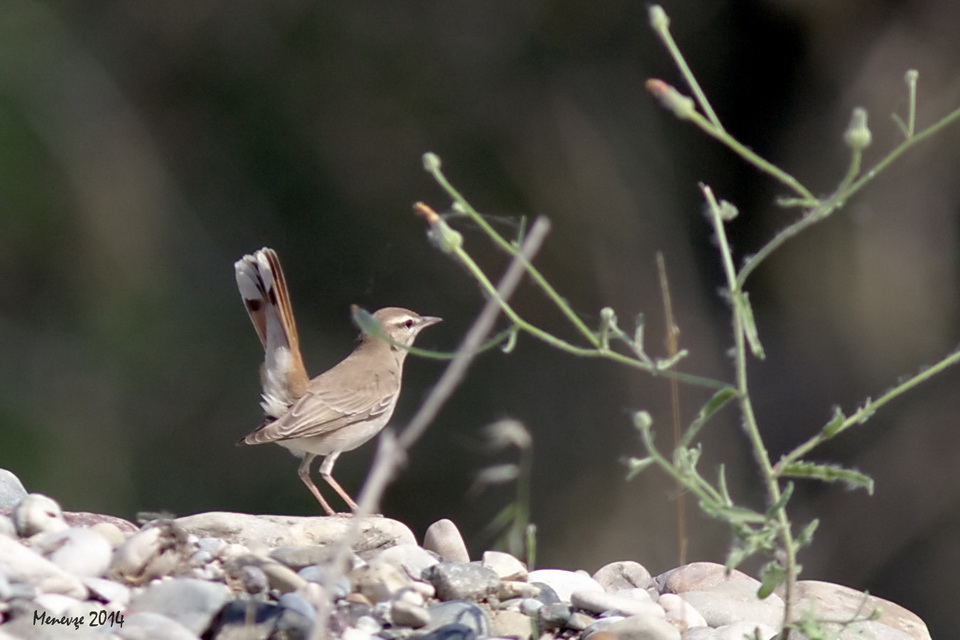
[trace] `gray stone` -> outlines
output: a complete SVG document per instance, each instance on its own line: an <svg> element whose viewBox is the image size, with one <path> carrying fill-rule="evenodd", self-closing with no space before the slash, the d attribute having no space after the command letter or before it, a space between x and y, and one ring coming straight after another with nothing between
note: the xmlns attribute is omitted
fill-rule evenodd
<svg viewBox="0 0 960 640"><path fill-rule="evenodd" d="M322 564L328 561L331 557L332 547L328 546L314 545L310 545L302 547L281 547L271 550L269 556L294 570L298 571L306 567L313 565Z"/></svg>
<svg viewBox="0 0 960 640"><path fill-rule="evenodd" d="M298 593L293 592L289 593L285 593L279 597L278 604L282 607L294 611L307 620L312 621L316 618L316 609L302 596Z"/></svg>
<svg viewBox="0 0 960 640"><path fill-rule="evenodd" d="M411 582L403 572L390 564L381 563L374 565L369 565L357 568L350 572L349 578L354 590L375 603L390 600L396 593L411 586Z"/></svg>
<svg viewBox="0 0 960 640"><path fill-rule="evenodd" d="M330 577L331 567L316 565L303 568L297 574L309 582L325 586ZM331 590L331 595L334 600L345 598L351 592L351 584L349 578L338 571L334 571L333 582L330 586Z"/></svg>
<svg viewBox="0 0 960 640"><path fill-rule="evenodd" d="M420 580L424 570L440 561L437 555L426 550L414 544L401 544L385 550L370 559L369 564L374 565L383 563L389 564L401 570L412 580Z"/></svg>
<svg viewBox="0 0 960 640"><path fill-rule="evenodd" d="M498 611L493 614L491 622L491 631L494 636L518 638L520 640L527 640L531 638L536 628L536 623L535 619L521 613L512 611Z"/></svg>
<svg viewBox="0 0 960 640"><path fill-rule="evenodd" d="M218 537L228 542L251 547L259 544L271 549L279 547L328 546L339 542L354 525L356 518L332 517L304 517L269 515L254 515L226 512L206 512L176 519L175 523L184 530L199 537ZM415 538L407 526L397 521L381 517L367 517L359 519L359 530L356 541L352 545L352 549L363 557L374 555L384 549L399 544L415 542Z"/></svg>
<svg viewBox="0 0 960 640"><path fill-rule="evenodd" d="M496 551L485 551L482 557L481 564L495 572L499 579L503 580L520 581L526 580L528 573L526 565L515 557L507 553Z"/></svg>
<svg viewBox="0 0 960 640"><path fill-rule="evenodd" d="M14 525L19 535L24 538L43 533L50 533L64 530L69 527L64 519L59 503L45 495L36 493L25 496L14 508L12 513Z"/></svg>
<svg viewBox="0 0 960 640"><path fill-rule="evenodd" d="M665 618L665 613L662 607L652 602L648 594L641 590L643 597L630 596L593 590L586 591L574 591L571 596L571 604L575 607L596 613L612 612L626 616L643 615Z"/></svg>
<svg viewBox="0 0 960 640"><path fill-rule="evenodd" d="M16 529L11 518L1 513L0 514L0 536L3 536L13 538L17 536Z"/></svg>
<svg viewBox="0 0 960 640"><path fill-rule="evenodd" d="M645 616L630 616L601 628L603 633L610 634L620 640L681 640L681 634L674 626L662 618Z"/></svg>
<svg viewBox="0 0 960 640"><path fill-rule="evenodd" d="M529 583L543 583L551 587L561 601L569 603L573 591L604 591L603 587L591 577L584 572L577 572L554 569L542 569L528 573L528 579Z"/></svg>
<svg viewBox="0 0 960 640"><path fill-rule="evenodd" d="M121 579L131 584L142 584L156 578L180 573L189 568L190 559L196 551L196 545L190 541L186 533L169 521L157 521L147 525L114 550L109 571L110 577Z"/></svg>
<svg viewBox="0 0 960 640"><path fill-rule="evenodd" d="M539 608L537 612L538 618L543 625L547 628L565 628L572 612L569 606L564 603L553 603L551 604L546 604Z"/></svg>
<svg viewBox="0 0 960 640"><path fill-rule="evenodd" d="M38 546L44 550L49 560L67 572L79 577L101 577L107 570L111 561L113 550L109 543L103 536L89 529L77 528L69 528L63 531L44 535Z"/></svg>
<svg viewBox="0 0 960 640"><path fill-rule="evenodd" d="M429 607L430 623L424 628L423 632L430 632L446 625L456 624L465 626L478 636L490 636L491 625L488 615L481 607L474 603L465 601L447 601Z"/></svg>
<svg viewBox="0 0 960 640"><path fill-rule="evenodd" d="M499 592L499 599L504 600L515 598L533 598L539 595L541 591L541 587L525 582L505 580L501 580Z"/></svg>
<svg viewBox="0 0 960 640"><path fill-rule="evenodd" d="M751 580L733 580L716 585L709 591L689 591L679 594L682 598L693 606L703 617L709 626L718 627L746 620L764 624L777 629L783 623L784 604L779 596L773 594L762 600L756 597L757 584Z"/></svg>
<svg viewBox="0 0 960 640"><path fill-rule="evenodd" d="M424 549L436 553L447 560L453 562L465 563L470 561L469 554L462 536L454 523L448 519L442 519L431 524L426 531L423 545Z"/></svg>
<svg viewBox="0 0 960 640"><path fill-rule="evenodd" d="M479 565L470 563L441 562L426 569L423 573L422 579L435 587L437 596L441 600L472 600L477 601L485 599L498 593L500 584L496 574L491 570Z"/></svg>
<svg viewBox="0 0 960 640"><path fill-rule="evenodd" d="M655 587L659 593L673 593L677 594L689 591L708 591L723 583L734 580L747 580L759 586L759 582L747 575L737 570L727 571L724 565L708 562L693 562L665 572L654 578Z"/></svg>
<svg viewBox="0 0 960 640"><path fill-rule="evenodd" d="M40 592L62 594L82 599L86 598L87 590L79 580L51 562L25 547L19 541L0 535L0 574L5 574L10 581L24 583L35 586Z"/></svg>
<svg viewBox="0 0 960 640"><path fill-rule="evenodd" d="M679 595L667 593L660 596L656 603L666 612L666 619L675 623L682 630L707 626L705 619L690 603L686 601Z"/></svg>
<svg viewBox="0 0 960 640"><path fill-rule="evenodd" d="M477 637L477 633L465 625L457 623L454 623L442 626L430 632L420 636L419 640L475 640Z"/></svg>
<svg viewBox="0 0 960 640"><path fill-rule="evenodd" d="M110 631L123 640L190 640L198 640L198 635L177 622L161 614L153 612L137 612L126 615L122 627L115 626Z"/></svg>
<svg viewBox="0 0 960 640"><path fill-rule="evenodd" d="M210 625L213 618L230 598L229 591L225 585L189 578L175 578L153 583L133 598L130 604L130 612L152 612L161 614L175 621L197 635L203 634Z"/></svg>
<svg viewBox="0 0 960 640"><path fill-rule="evenodd" d="M390 618L395 625L400 625L417 629L424 627L430 622L430 614L426 607L403 599L399 599L391 602L390 611Z"/></svg>
<svg viewBox="0 0 960 640"><path fill-rule="evenodd" d="M101 578L88 577L82 579L82 583L87 587L93 596L109 604L115 605L122 609L126 607L131 598L130 589L124 585L114 581Z"/></svg>
<svg viewBox="0 0 960 640"><path fill-rule="evenodd" d="M0 468L0 509L7 508L12 508L28 495L24 487L18 477L9 470Z"/></svg>
<svg viewBox="0 0 960 640"><path fill-rule="evenodd" d="M865 617L875 610L879 610L880 614L876 622L903 633L916 640L930 640L930 632L920 617L901 606L878 597L865 594L852 588L820 581L807 580L798 582L795 594L796 600L793 609L795 622L806 616L838 620L849 620L857 616ZM856 623L843 633L853 633L861 623Z"/></svg>
<svg viewBox="0 0 960 640"><path fill-rule="evenodd" d="M592 577L607 591L614 591L622 589L635 588L647 589L654 586L653 578L647 569L639 563L632 561L619 561L605 565L595 572Z"/></svg>

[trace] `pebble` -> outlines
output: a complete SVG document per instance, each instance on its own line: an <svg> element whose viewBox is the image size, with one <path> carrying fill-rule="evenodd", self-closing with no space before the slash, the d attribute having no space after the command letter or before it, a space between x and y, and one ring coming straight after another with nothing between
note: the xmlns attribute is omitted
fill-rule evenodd
<svg viewBox="0 0 960 640"><path fill-rule="evenodd" d="M528 574L527 568L525 564L513 556L507 553L496 551L485 551L482 556L481 565L493 571L500 580L515 581L525 581Z"/></svg>
<svg viewBox="0 0 960 640"><path fill-rule="evenodd" d="M561 601L569 602L573 591L604 591L603 587L595 580L584 572L577 572L553 569L543 569L530 572L527 580L532 583L542 583L551 587Z"/></svg>
<svg viewBox="0 0 960 640"><path fill-rule="evenodd" d="M608 564L596 571L592 577L605 591L612 591L633 588L649 589L654 586L653 578L647 569L638 562L630 561L621 561Z"/></svg>
<svg viewBox="0 0 960 640"><path fill-rule="evenodd" d="M671 624L662 618L639 615L627 617L603 627L601 633L609 634L618 640L681 640L680 632ZM596 635L590 636L596 640Z"/></svg>
<svg viewBox="0 0 960 640"><path fill-rule="evenodd" d="M610 593L602 591L589 590L587 591L574 591L571 596L570 602L575 607L599 614L606 612L627 616L641 615L665 618L665 612L663 608L652 601L645 591L639 591L643 596L639 598L636 594L628 595L622 595L618 593Z"/></svg>
<svg viewBox="0 0 960 640"><path fill-rule="evenodd" d="M197 635L201 635L209 626L211 621L229 599L229 591L224 585L190 578L173 578L154 583L132 598L129 607L130 612L148 612L157 613L169 618Z"/></svg>
<svg viewBox="0 0 960 640"><path fill-rule="evenodd" d="M453 600L436 604L427 609L430 616L430 621L423 631L428 633L449 625L458 624L463 626L478 636L486 636L490 635L491 624L490 619L486 611L478 605L472 602L460 601Z"/></svg>
<svg viewBox="0 0 960 640"><path fill-rule="evenodd" d="M455 524L448 519L442 519L430 525L426 531L424 539L423 548L437 554L448 561L464 563L471 561L463 538Z"/></svg>
<svg viewBox="0 0 960 640"><path fill-rule="evenodd" d="M111 562L113 550L108 540L94 530L71 527L63 531L45 535L37 546L43 549L49 560L65 571L79 577L99 577L105 574Z"/></svg>
<svg viewBox="0 0 960 640"><path fill-rule="evenodd" d="M665 611L666 619L677 624L681 630L707 626L706 620L692 605L676 594L666 593L659 597L657 604Z"/></svg>
<svg viewBox="0 0 960 640"><path fill-rule="evenodd" d="M219 512L151 522L140 528L121 518L86 512L65 512L49 497L26 493L13 475L0 469L0 496L14 496L0 512L0 640L60 640L68 622L33 623L37 610L66 620L123 615L123 625L69 628L70 639L261 640L314 637L318 610L332 601L331 633L342 640L485 640L489 638L599 640L680 640L726 640L775 637L784 605L777 594L760 601L756 596L759 581L715 563L691 563L653 578L643 565L630 561L612 562L593 573L552 569L529 571L515 556L490 550L471 563L461 536L451 521L436 522L420 548L406 526L378 516L354 522L351 518L256 516ZM931 640L923 620L899 606L846 587L804 580L797 585L796 621L813 610L823 617L845 621L878 609L880 617L823 629L836 640ZM329 567L332 545L355 523L361 532L343 572Z"/></svg>
<svg viewBox="0 0 960 640"><path fill-rule="evenodd" d="M28 494L13 509L13 522L18 535L25 538L44 533L58 532L68 528L59 504L51 498L42 494Z"/></svg>
<svg viewBox="0 0 960 640"><path fill-rule="evenodd" d="M467 600L480 601L495 595L499 592L500 581L492 570L477 564L470 563L442 562L431 566L424 570L422 578L434 586L436 590L437 597L442 600Z"/></svg>
<svg viewBox="0 0 960 640"><path fill-rule="evenodd" d="M0 468L0 508L12 508L22 501L28 495L26 490L17 476L8 470Z"/></svg>
<svg viewBox="0 0 960 640"><path fill-rule="evenodd" d="M760 582L750 578L719 583L708 591L688 591L680 594L682 598L696 609L703 617L709 626L718 627L745 620L761 623L775 628L782 624L784 605L782 599L774 593L761 601L756 595Z"/></svg>

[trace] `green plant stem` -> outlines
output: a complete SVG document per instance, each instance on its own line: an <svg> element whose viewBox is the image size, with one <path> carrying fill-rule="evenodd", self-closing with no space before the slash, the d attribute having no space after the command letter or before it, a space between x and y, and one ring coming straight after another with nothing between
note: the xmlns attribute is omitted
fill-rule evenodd
<svg viewBox="0 0 960 640"><path fill-rule="evenodd" d="M719 205L709 187L701 187L709 206L716 236L731 296L731 309L734 332L734 350L737 399L740 406L744 427L755 459L760 469L765 486L769 505L780 505L782 493L756 419L749 390L747 368L748 349L747 345L745 320L740 306L734 302L743 292L739 284ZM791 618L791 608L793 597L793 589L797 579L796 548L785 506L779 506L775 512L783 554L783 566L786 577L784 584L784 626L781 636L782 640L787 640L789 633L788 624Z"/></svg>
<svg viewBox="0 0 960 640"><path fill-rule="evenodd" d="M440 186L457 202L472 221L476 224L503 250L512 256L516 256L518 252L517 246L503 238L472 206L446 178L441 169L437 167L431 173ZM525 268L533 280L547 295L581 334L596 348L600 347L599 338L576 314L540 272L530 262L525 262Z"/></svg>
<svg viewBox="0 0 960 640"><path fill-rule="evenodd" d="M689 119L706 133L719 141L756 168L772 177L786 186L800 196L801 202L811 206L820 201L793 176L768 161L741 143L729 134L721 127L716 126L701 114L694 111L689 115Z"/></svg>
<svg viewBox="0 0 960 640"><path fill-rule="evenodd" d="M496 289L481 269L462 247L456 247L452 253L461 261L487 294L497 300L506 316L517 328L554 347L573 355L584 357L601 357L658 375L695 385L718 389L727 388L729 384L721 381L653 366L635 358L607 349L580 347L559 338L523 319L508 302L498 296Z"/></svg>
<svg viewBox="0 0 960 640"><path fill-rule="evenodd" d="M869 400L855 412L844 420L840 426L828 434L822 431L797 447L782 458L774 467L774 471L779 477L787 466L797 461L822 443L840 433L856 425L864 422L883 406L892 400L943 371L949 367L960 362L960 350L945 357L938 362L894 387L875 400Z"/></svg>

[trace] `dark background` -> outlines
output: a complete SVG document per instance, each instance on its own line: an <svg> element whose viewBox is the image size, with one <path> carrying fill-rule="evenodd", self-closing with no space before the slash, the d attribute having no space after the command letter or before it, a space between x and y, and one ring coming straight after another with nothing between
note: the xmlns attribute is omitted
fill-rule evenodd
<svg viewBox="0 0 960 640"><path fill-rule="evenodd" d="M0 464L71 510L101 511L132 518L138 510L226 510L313 515L319 508L295 476L296 461L279 447L235 449L234 442L259 423L257 370L262 353L235 289L232 261L266 244L284 260L309 370L316 374L349 352L354 335L347 306L403 305L446 320L422 336L421 346L452 350L484 301L467 274L429 245L410 205L422 199L443 210L450 202L420 167L423 151L439 153L449 176L480 210L496 216L549 215L555 228L536 262L591 325L608 304L625 320L644 311L650 352L664 354L654 254L667 258L687 371L729 379L729 316L716 291L723 281L696 183L705 181L742 211L729 230L740 257L754 251L794 215L772 205L783 190L714 142L660 109L642 87L648 76L682 84L638 2L392 1L150 2L5 0L0 9ZM913 150L832 218L789 244L754 275L750 289L768 360L751 368L759 417L774 457L819 429L836 403L848 411L960 343L958 291L958 126ZM626 484L622 458L642 453L628 416L641 407L654 414L660 444L670 443L668 384L606 362L576 360L524 337L513 354L486 353L421 443L382 507L419 533L441 516L456 520L476 553L494 543L479 532L514 495L510 485L467 497L477 471L515 456L483 450L480 429L502 416L523 420L535 438L533 519L539 526L539 566L595 569L609 561L634 558L657 573L677 565L674 487L654 470ZM874 138L868 165L901 139L889 115L905 112L904 70L920 69L920 126L960 106L958 5L950 0L816 2L665 2L677 39L729 130L819 193L832 191L847 167L842 135L854 106L868 107ZM936 636L960 624L954 602L960 557L959 371L951 371L901 399L813 456L859 468L877 478L877 496L808 484L794 498L794 519L823 518L814 548L803 553L804 577L838 582L894 600L924 616ZM738 497L757 506L758 484L735 416L728 410L705 434L705 473L725 461ZM689 559L722 561L730 534L690 510ZM402 425L441 371L442 363L413 358L395 424ZM577 337L535 289L526 287L515 301L529 319L572 340ZM341 457L337 477L353 493L360 486L374 446ZM466 247L495 275L505 260L469 227ZM683 418L689 420L709 393L683 388Z"/></svg>

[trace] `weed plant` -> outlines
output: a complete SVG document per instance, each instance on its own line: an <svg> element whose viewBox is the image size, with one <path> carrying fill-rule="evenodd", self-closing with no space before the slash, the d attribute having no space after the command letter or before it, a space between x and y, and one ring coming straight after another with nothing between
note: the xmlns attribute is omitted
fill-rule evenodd
<svg viewBox="0 0 960 640"><path fill-rule="evenodd" d="M670 34L668 17L659 5L649 8L650 24L675 62L690 95L657 78L646 81L647 90L680 120L693 124L781 186L788 193L777 201L779 206L799 211L799 216L738 265L727 238L726 224L738 215L736 206L717 197L708 185L700 186L726 281L723 295L729 305L732 330L733 380L719 381L680 370L686 352L678 349L659 359L648 354L644 348L642 316L629 331L622 328L613 307L601 309L599 326L589 326L520 250L524 237L523 225L516 239L502 236L444 176L438 156L426 153L423 166L452 199L452 212L442 215L420 202L414 209L426 219L433 244L466 267L487 297L495 300L511 325L500 337L509 347L523 333L573 356L605 359L680 383L716 389L694 420L679 433L671 452L658 448L650 414L638 410L632 418L647 455L629 460L630 478L651 466L659 467L695 498L704 513L729 525L735 542L725 563L731 569L755 554L764 558L758 597L765 598L778 588L785 602L782 640L788 639L791 627L816 636L808 620L798 621L792 610L795 586L801 569L798 559L799 550L812 542L817 520L796 527L789 517L788 507L796 478L843 484L873 492L873 481L867 475L842 466L809 461L806 457L820 445L869 420L881 407L960 360L960 352L953 352L847 413L837 406L831 418L800 444L777 460L771 459L754 411L754 400L747 380L750 361L766 357L747 291L752 273L788 241L832 215L913 146L960 118L960 108L925 128L917 129L916 115L917 70L906 71L907 114L894 117L904 139L871 167L864 169L863 151L872 143L866 110L854 109L843 139L850 152L849 164L832 193L821 198L786 171L759 156L726 131ZM494 246L522 263L528 277L544 292L579 336L577 343L560 338L526 319L503 297L468 252L456 225L465 220L478 227ZM707 478L697 467L702 453L697 438L704 426L723 406L736 406L765 492L765 505L759 509L739 503L728 489L722 465Z"/></svg>

